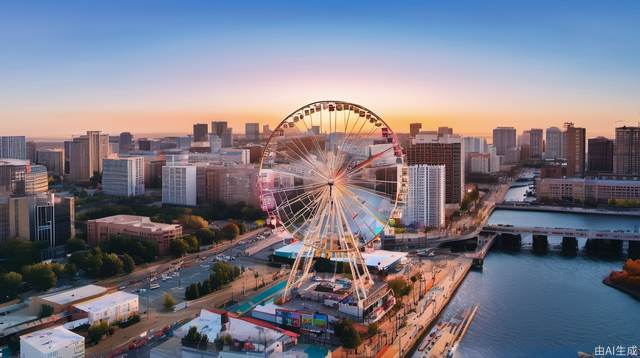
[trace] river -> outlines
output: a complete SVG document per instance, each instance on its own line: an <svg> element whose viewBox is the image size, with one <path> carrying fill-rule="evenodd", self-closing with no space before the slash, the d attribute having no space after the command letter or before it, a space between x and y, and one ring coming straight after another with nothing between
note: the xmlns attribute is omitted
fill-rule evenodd
<svg viewBox="0 0 640 358"><path fill-rule="evenodd" d="M593 352L597 345L639 345L640 303L629 296L601 283L602 278L614 269L620 269L622 262L593 260L585 257L564 258L556 254L536 256L524 251L518 254L491 252L485 260L482 272L471 271L443 313L443 317L450 317L462 308L479 304L479 311L468 332L460 344L455 357L576 357L578 351Z"/></svg>

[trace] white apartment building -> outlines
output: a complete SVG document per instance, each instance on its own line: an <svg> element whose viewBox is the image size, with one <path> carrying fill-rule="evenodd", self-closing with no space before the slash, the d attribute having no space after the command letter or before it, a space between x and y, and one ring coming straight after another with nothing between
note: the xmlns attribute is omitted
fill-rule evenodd
<svg viewBox="0 0 640 358"><path fill-rule="evenodd" d="M75 309L86 313L90 325L98 322L106 322L110 324L127 320L139 312L139 300L138 295L122 291L118 291L87 301L73 305Z"/></svg>
<svg viewBox="0 0 640 358"><path fill-rule="evenodd" d="M426 165L420 164L408 166L408 176L409 182L407 200L405 211L406 224L411 225L416 225L420 227L442 227L445 223L445 165Z"/></svg>
<svg viewBox="0 0 640 358"><path fill-rule="evenodd" d="M162 200L163 204L181 205L188 206L196 206L196 167L191 165L176 165L174 166L162 166Z"/></svg>
<svg viewBox="0 0 640 358"><path fill-rule="evenodd" d="M84 337L68 330L62 326L58 326L33 332L20 336L20 358L83 358L85 355L85 348Z"/></svg>
<svg viewBox="0 0 640 358"><path fill-rule="evenodd" d="M108 195L121 196L136 196L143 195L145 191L144 184L144 157L122 157L124 158L106 159L103 160L103 167L102 188L104 193Z"/></svg>

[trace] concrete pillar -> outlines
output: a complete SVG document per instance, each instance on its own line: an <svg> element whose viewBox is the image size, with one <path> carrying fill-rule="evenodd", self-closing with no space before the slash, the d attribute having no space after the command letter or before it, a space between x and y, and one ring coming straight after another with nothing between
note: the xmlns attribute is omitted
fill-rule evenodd
<svg viewBox="0 0 640 358"><path fill-rule="evenodd" d="M534 234L533 237L533 252L537 254L546 254L548 251L548 240L547 235L542 235Z"/></svg>
<svg viewBox="0 0 640 358"><path fill-rule="evenodd" d="M571 237L565 236L562 241L562 255L567 256L576 256L578 252L578 242L576 238L575 237Z"/></svg>
<svg viewBox="0 0 640 358"><path fill-rule="evenodd" d="M497 237L500 249L510 251L519 251L521 248L521 241L522 239L520 234L502 233Z"/></svg>
<svg viewBox="0 0 640 358"><path fill-rule="evenodd" d="M640 259L640 241L629 241L628 254L628 258L633 259Z"/></svg>
<svg viewBox="0 0 640 358"><path fill-rule="evenodd" d="M606 257L620 257L622 253L622 248L623 240L593 239L588 239L585 246L585 250L589 256Z"/></svg>

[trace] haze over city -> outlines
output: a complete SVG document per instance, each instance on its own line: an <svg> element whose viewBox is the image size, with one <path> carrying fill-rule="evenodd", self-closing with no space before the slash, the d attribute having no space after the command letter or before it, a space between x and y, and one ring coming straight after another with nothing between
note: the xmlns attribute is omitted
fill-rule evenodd
<svg viewBox="0 0 640 358"><path fill-rule="evenodd" d="M320 99L342 99L368 104L398 131L407 131L409 122L422 121L427 127L452 126L461 133L488 136L492 127L511 124L517 128L560 126L569 120L589 129L589 135L613 135L613 125L633 125L640 121L640 36L636 36L640 4L634 1L599 2L595 1L566 2L538 1L525 4L508 1L416 2L260 2L142 1L121 3L69 1L29 3L13 2L0 4L0 83L0 127L5 134L22 134L37 138L62 138L91 128L113 133L127 130L136 133L186 133L194 121L224 120L241 129L247 121L274 125L298 105Z"/></svg>

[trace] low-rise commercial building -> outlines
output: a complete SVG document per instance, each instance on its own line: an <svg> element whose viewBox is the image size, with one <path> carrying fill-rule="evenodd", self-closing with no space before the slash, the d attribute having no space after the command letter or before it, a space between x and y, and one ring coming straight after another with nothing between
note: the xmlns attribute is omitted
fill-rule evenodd
<svg viewBox="0 0 640 358"><path fill-rule="evenodd" d="M138 295L122 291L118 291L91 300L79 303L74 305L76 312L80 312L86 314L89 324L104 322L110 324L125 321L129 319L133 316L138 313L139 307L139 300Z"/></svg>
<svg viewBox="0 0 640 358"><path fill-rule="evenodd" d="M115 235L123 235L140 238L146 240L157 242L160 254L165 254L169 248L169 241L182 236L182 226L175 224L168 224L152 222L149 217L130 215L115 215L111 216L87 221L87 238L89 243L96 245L101 241Z"/></svg>
<svg viewBox="0 0 640 358"><path fill-rule="evenodd" d="M636 201L640 200L640 180L634 180L610 179L588 178L540 178L536 180L536 190L538 198L542 200L550 200L580 202L608 203L612 200L632 200Z"/></svg>
<svg viewBox="0 0 640 358"><path fill-rule="evenodd" d="M84 337L68 330L61 326L48 328L20 336L20 358L51 358L55 357L68 358L81 358L85 356L85 352Z"/></svg>
<svg viewBox="0 0 640 358"><path fill-rule="evenodd" d="M69 311L73 305L85 301L96 298L103 295L108 292L107 288L91 284L75 288L40 296L38 296L33 298L30 305L30 312L37 315L40 311L42 305L50 305L53 309L53 313L59 313Z"/></svg>

